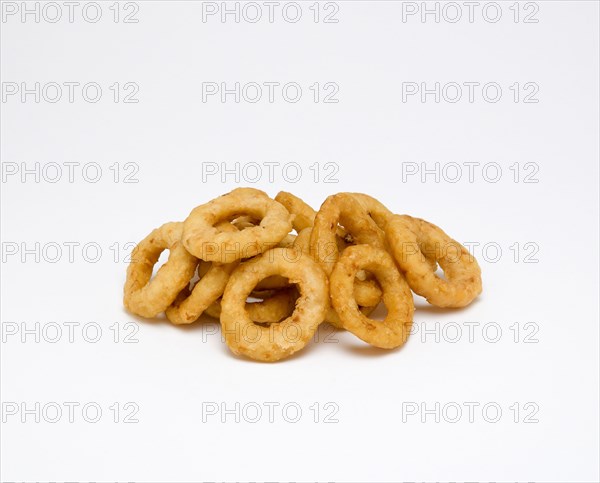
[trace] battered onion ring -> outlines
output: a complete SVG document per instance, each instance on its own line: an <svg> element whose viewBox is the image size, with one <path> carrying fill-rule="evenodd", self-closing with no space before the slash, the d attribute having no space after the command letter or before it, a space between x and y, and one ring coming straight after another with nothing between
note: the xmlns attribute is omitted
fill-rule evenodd
<svg viewBox="0 0 600 483"><path fill-rule="evenodd" d="M240 231L248 228L252 228L260 224L260 220L256 220L251 217L247 216L243 216L235 219L230 222L226 221L219 222L216 226L220 231L224 231L224 229L228 227L228 225L233 227ZM291 234L287 234L278 244L277 246L284 247L288 247L293 246L296 236L297 235Z"/></svg>
<svg viewBox="0 0 600 483"><path fill-rule="evenodd" d="M223 223L229 223L240 231L244 229L253 227L260 223L260 220L256 220L254 217L248 216L239 216L230 222L224 221L216 225L217 227Z"/></svg>
<svg viewBox="0 0 600 483"><path fill-rule="evenodd" d="M475 258L459 243L451 238L440 228L424 220L404 215L395 215L388 221L386 234L393 254L413 291L426 298L430 304L440 307L464 307L473 301L482 291L481 270ZM444 272L445 280L437 276L432 268L431 259L438 263Z"/></svg>
<svg viewBox="0 0 600 483"><path fill-rule="evenodd" d="M238 188L229 193L197 207L192 211L184 223L182 241L186 249L192 254L203 260L224 263L229 263L239 259L252 257L266 250L275 246L284 239L292 227L290 220L291 216L282 205L268 197L266 193L252 188ZM229 217L239 216L248 214L261 220L259 226L251 226L234 233L220 231L215 225L220 221Z"/></svg>
<svg viewBox="0 0 600 483"><path fill-rule="evenodd" d="M275 361L288 357L304 347L311 338L319 325L324 319L329 304L328 281L324 272L311 258L292 248L274 248L260 256L241 264L232 274L222 299L221 326L226 343L233 352L261 361ZM287 277L291 284L297 284L301 295L296 302L294 312L281 322L265 327L253 323L245 309L245 302L251 291L261 279L276 274Z"/></svg>
<svg viewBox="0 0 600 483"><path fill-rule="evenodd" d="M260 282L254 290L268 290L279 289L284 288L289 286L289 283L287 279L278 275L268 277ZM278 245L279 247L286 248L295 246L296 235L288 234Z"/></svg>
<svg viewBox="0 0 600 483"><path fill-rule="evenodd" d="M364 271L359 271L357 279L354 288L354 295L359 305L368 307L377 305L381 300L382 292L375 280L366 280L366 275ZM294 244L294 246L303 251L303 253L308 253L310 246L311 228L306 228L299 233ZM347 245L344 245L344 250ZM341 240L339 237L337 240Z"/></svg>
<svg viewBox="0 0 600 483"><path fill-rule="evenodd" d="M305 254L310 254L310 240L312 231L312 227L309 227L302 230L297 236L293 246L298 248L302 250ZM338 251L342 251L350 244L345 241L344 237L349 237L341 227L338 227L338 233L336 237L336 243Z"/></svg>
<svg viewBox="0 0 600 483"><path fill-rule="evenodd" d="M281 191L276 195L275 200L282 204L287 209L289 213L293 215L292 223L294 230L298 233L304 229L313 226L315 216L317 212L300 198L288 192Z"/></svg>
<svg viewBox="0 0 600 483"><path fill-rule="evenodd" d="M197 271L198 278L202 278L209 271L213 264L212 262L208 262L201 260L199 260Z"/></svg>
<svg viewBox="0 0 600 483"><path fill-rule="evenodd" d="M353 196L358 199L367 211L369 215L381 229L385 231L388 221L395 215L388 208L375 198L369 195L361 193L352 193ZM430 253L424 253L425 260L434 272L437 270L437 261ZM358 278L363 281L359 271ZM386 249L389 251L389 246L386 245Z"/></svg>
<svg viewBox="0 0 600 483"><path fill-rule="evenodd" d="M304 253L308 255L310 254L310 239L312 231L312 227L307 227L298 232L298 234L294 242L294 247L300 250Z"/></svg>
<svg viewBox="0 0 600 483"><path fill-rule="evenodd" d="M289 286L289 281L284 277L278 275L274 275L261 280L255 289L256 291L265 290L272 290L281 289Z"/></svg>
<svg viewBox="0 0 600 483"><path fill-rule="evenodd" d="M279 289L284 288L289 286L289 281L284 277L277 275L273 275L275 276L268 277L258 283L255 290L266 290ZM286 248L296 246L297 235L288 234L277 246ZM253 318L253 320L257 320Z"/></svg>
<svg viewBox="0 0 600 483"><path fill-rule="evenodd" d="M220 319L221 309L221 302L222 301L218 300L214 302L208 307L207 307L204 313L207 315L216 319Z"/></svg>
<svg viewBox="0 0 600 483"><path fill-rule="evenodd" d="M362 281L356 278L354 285L354 296L358 304L362 306L376 306L381 301L382 295L382 291L376 280L366 280Z"/></svg>
<svg viewBox="0 0 600 483"><path fill-rule="evenodd" d="M336 328L341 330L345 330L343 324L340 319L334 308L330 306L328 310L324 321L330 324ZM374 311L377 306L370 306L364 307L359 305L358 307L361 313L367 316Z"/></svg>
<svg viewBox="0 0 600 483"><path fill-rule="evenodd" d="M338 223L342 224L352 237L353 241L358 244L367 244L381 248L385 246L385 239L383 231L378 227L362 204L350 193L340 193L328 197L322 205L315 218L310 241L310 253L319 263L327 274L331 273L339 255L336 239L336 231Z"/></svg>
<svg viewBox="0 0 600 483"><path fill-rule="evenodd" d="M292 234L288 234L281 240L277 246L285 248L293 246L295 241L296 236Z"/></svg>
<svg viewBox="0 0 600 483"><path fill-rule="evenodd" d="M385 230L387 223L393 214L386 206L376 199L368 195L361 193L351 193L363 206L369 215L382 230Z"/></svg>
<svg viewBox="0 0 600 483"><path fill-rule="evenodd" d="M262 302L254 302L246 304L246 309L252 321L258 323L274 323L279 322L288 317L293 313L299 294L296 288L292 286L286 289L280 290L270 297L264 298Z"/></svg>
<svg viewBox="0 0 600 483"><path fill-rule="evenodd" d="M261 302L246 302L245 308L251 320L256 323L274 323L279 322L290 315L293 312L298 295L297 291L293 286L286 289L280 290L268 297L264 297ZM220 301L215 301L205 312L212 317L219 319L221 315L221 305Z"/></svg>
<svg viewBox="0 0 600 483"><path fill-rule="evenodd" d="M347 248L340 257L330 277L331 299L334 308L339 317L342 327L356 335L364 341L381 348L390 349L401 346L407 340L412 324L414 305L411 290L396 266L392 257L387 251L366 245L355 245ZM383 290L383 301L389 311L383 322L370 319L361 312L353 296L353 286L357 271L362 268L374 274Z"/></svg>
<svg viewBox="0 0 600 483"><path fill-rule="evenodd" d="M281 191L274 199L284 205L293 217L292 220L292 225L294 229L298 234L305 229L312 227L317 213L314 209L298 197L290 193ZM339 250L341 250L344 245L344 238L347 237L347 233L342 227L338 226L336 231Z"/></svg>
<svg viewBox="0 0 600 483"><path fill-rule="evenodd" d="M168 320L177 325L184 324L190 324L197 320L204 311L216 300L221 297L231 273L239 262L235 262L228 264L218 264L211 262L207 262L200 260L198 266L197 271L199 279L192 288L186 287L179 293L175 300L165 311ZM234 222L222 221L215 226L222 232L234 232L239 229Z"/></svg>
<svg viewBox="0 0 600 483"><path fill-rule="evenodd" d="M185 250L181 243L182 223L178 222L165 224L154 230L134 248L131 257L131 262L128 267L123 299L126 309L132 313L145 317L153 317L164 311L175 299L180 291L184 288L193 275L197 264L197 259ZM154 266L165 249L169 249L170 253L167 262L161 266L154 278L151 280Z"/></svg>
<svg viewBox="0 0 600 483"><path fill-rule="evenodd" d="M234 262L229 264L218 264L212 263L207 273L196 283L191 291L187 288L180 292L175 301L166 310L166 317L174 324L190 324L197 320L204 311L223 294L226 285L232 272L239 262Z"/></svg>

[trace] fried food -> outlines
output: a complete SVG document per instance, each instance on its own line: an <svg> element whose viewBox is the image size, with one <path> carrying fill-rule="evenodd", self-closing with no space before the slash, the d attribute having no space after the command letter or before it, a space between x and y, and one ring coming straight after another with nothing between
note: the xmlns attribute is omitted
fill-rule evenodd
<svg viewBox="0 0 600 483"><path fill-rule="evenodd" d="M293 229L299 234L303 229L308 228L313 226L315 216L317 212L300 198L288 192L280 191L274 199L283 205L293 217L292 221Z"/></svg>
<svg viewBox="0 0 600 483"><path fill-rule="evenodd" d="M366 271L359 271L354 289L354 295L359 305L368 307L375 306L381 301L382 292L376 281L367 279ZM304 228L298 235L294 244L294 246L301 250L305 253L309 253L310 249L310 239L312 231L312 228ZM347 245L343 245L342 250L346 248ZM338 243L338 250L340 247Z"/></svg>
<svg viewBox="0 0 600 483"><path fill-rule="evenodd" d="M325 317L325 321L340 330L344 330L343 324L334 308L330 306ZM367 316L375 310L377 306L370 306L364 307L359 305L358 307L361 313Z"/></svg>
<svg viewBox="0 0 600 483"><path fill-rule="evenodd" d="M339 193L328 197L317 212L296 195L281 191L273 200L263 191L252 188L239 188L193 209L184 222L167 223L154 230L134 248L125 281L123 303L130 313L152 318L164 311L168 320L177 325L195 323L203 313L219 319L224 340L233 353L261 361L276 361L287 358L305 347L323 321L348 331L373 346L390 349L403 345L409 336L414 312L413 291L437 307L463 307L471 303L482 291L481 270L476 260L467 250L438 227L422 219L395 214L376 198L363 193ZM382 322L368 317L382 303L387 307L387 314ZM168 260L153 274L154 268L163 250L170 250ZM437 274L438 267L444 271L443 277Z"/></svg>
<svg viewBox="0 0 600 483"><path fill-rule="evenodd" d="M231 351L261 361L276 361L288 357L304 347L311 338L319 325L324 319L329 303L328 281L324 272L311 258L292 248L275 248L242 264L232 273L221 302L222 310L220 319L225 340ZM294 312L281 322L266 327L254 323L246 310L246 301L251 291L261 279L274 275L280 275L289 279L290 283L298 285L300 296L296 302Z"/></svg>
<svg viewBox="0 0 600 483"><path fill-rule="evenodd" d="M197 207L192 211L184 223L182 240L185 247L191 254L203 260L221 263L230 263L240 259L252 257L278 245L288 234L292 228L290 215L284 206L268 197L266 193L253 188L237 188L229 193ZM224 219L239 217L244 215L249 215L260 220L260 224L248 226L236 232L220 231L216 224Z"/></svg>
<svg viewBox="0 0 600 483"><path fill-rule="evenodd" d="M336 231L340 223L351 236L354 243L359 244L367 244L377 247L383 247L385 243L384 233L373 220L359 200L350 193L340 193L328 197L322 205L315 218L310 241L310 253L317 260L328 275L332 272L339 255L338 245L336 241Z"/></svg>
<svg viewBox="0 0 600 483"><path fill-rule="evenodd" d="M191 290L187 286L182 290L173 303L165 311L167 318L175 325L194 323L208 307L221 297L231 274L239 262L233 262L228 264L220 264L212 263L206 274L197 281Z"/></svg>
<svg viewBox="0 0 600 483"><path fill-rule="evenodd" d="M366 342L377 347L388 349L399 347L407 340L412 324L414 309L412 294L408 285L396 267L394 261L387 251L367 245L357 245L346 248L335 266L330 278L331 300L343 328L351 332ZM353 289L356 272L360 269L365 269L374 274L383 290L383 302L388 310L387 315L383 321L378 321L370 319L360 311L357 303L353 295Z"/></svg>
<svg viewBox="0 0 600 483"><path fill-rule="evenodd" d="M394 258L405 275L409 285L414 292L426 298L430 304L440 307L464 307L482 292L481 270L476 260L465 247L451 238L437 226L424 220L406 215L395 215L388 221L386 233ZM440 278L432 268L431 259L438 263L444 272L445 279Z"/></svg>
<svg viewBox="0 0 600 483"><path fill-rule="evenodd" d="M129 312L145 317L154 317L167 309L186 285L194 273L198 260L186 250L181 243L182 223L173 222L165 224L154 230L135 247L131 256L131 262L128 267L124 291L123 303ZM165 249L169 250L169 259L159 270L151 281L154 266Z"/></svg>
<svg viewBox="0 0 600 483"><path fill-rule="evenodd" d="M251 299L255 297L262 299L261 301L247 302L245 308L250 318L253 322L267 324L279 322L287 317L293 312L298 295L297 289L289 286L285 289L278 290L268 296L264 296L258 297L259 293L253 292L250 295ZM217 300L206 311L207 315L220 320L221 314L221 301Z"/></svg>
<svg viewBox="0 0 600 483"><path fill-rule="evenodd" d="M301 230L298 234L294 242L293 246L299 249L304 253L308 255L310 254L310 240L312 231L312 227L308 227Z"/></svg>
<svg viewBox="0 0 600 483"><path fill-rule="evenodd" d="M368 195L361 193L351 193L361 204L367 212L367 213L374 221L380 229L385 230L387 223L393 214L386 206L376 199Z"/></svg>

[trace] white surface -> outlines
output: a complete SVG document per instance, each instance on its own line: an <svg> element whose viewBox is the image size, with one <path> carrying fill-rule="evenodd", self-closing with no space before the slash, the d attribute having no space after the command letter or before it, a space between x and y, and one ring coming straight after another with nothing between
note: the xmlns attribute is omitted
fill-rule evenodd
<svg viewBox="0 0 600 483"><path fill-rule="evenodd" d="M5 163L98 162L103 168L102 180L91 184L75 173L74 183L9 179L2 183L2 247L69 242L97 242L103 251L98 263L87 263L78 247L70 264L66 250L59 261L11 255L2 266L2 402L7 403L97 403L104 409L98 424L87 423L78 411L72 424L66 414L56 423L6 415L1 437L2 481L241 481L245 480L332 481L598 481L598 4L594 2L538 2L537 24L514 23L506 1L501 21L490 24L477 15L472 23L402 21L402 2L339 2L338 24L313 23L306 2L301 22L202 22L201 2L139 2L136 24L113 23L106 2L101 22L21 22L11 17L1 24L2 82L97 82L105 88L100 102L21 103L13 96L2 104L1 159ZM231 175L225 184L216 176L202 183L202 163L297 162L304 171L298 183L286 183L281 174L251 185L275 193L289 189L317 207L326 196L337 191L361 191L375 195L393 210L432 220L461 242L498 243L503 253L497 264L475 249L483 271L484 293L471 307L458 311L431 309L418 299L414 325L420 328L402 350L386 353L370 348L349 334L334 334L335 343L316 343L291 360L269 365L235 358L208 324L181 329L164 322L146 322L125 313L121 301L128 246L165 221L183 219L193 207L237 186ZM201 82L297 82L305 88L301 102L202 103ZM402 103L402 82L498 82L504 89L500 102L421 103L414 97ZM402 179L402 163L499 162L504 174L496 184L476 173L474 183ZM266 412L258 423L202 416L202 403L234 404L297 403L304 413L297 424L286 422L277 409L272 424ZM11 322L31 326L70 322L80 323L70 344L66 332L56 344L8 334ZM464 416L456 423L403 415L403 403L463 404ZM313 103L307 88L315 82L339 84L338 104ZM139 84L138 104L113 103L108 88L114 82ZM539 84L538 103L514 103L508 87L515 82ZM138 163L137 184L114 183L109 168L114 163ZM537 162L539 183L514 183L509 165ZM114 343L109 325L138 322L137 344ZM113 423L110 404L137 403L137 424ZM314 182L309 167L315 163L338 163L337 183ZM462 338L456 343L421 334L424 327L434 330L438 322L440 331L462 327ZM91 320L102 326L102 337L96 344L84 341L79 328ZM498 423L485 422L480 408L491 401L504 411ZM486 341L480 329L493 321L503 332L497 344ZM536 263L524 263L524 243L537 243ZM328 401L337 405L336 423L322 423ZM523 423L529 402L538 405L537 423ZM470 423L464 402L481 404ZM533 344L521 341L533 326L539 328ZM316 402L322 410L317 424L309 407ZM510 248L516 242L522 247L517 264ZM521 410L518 424L509 406L517 402ZM470 321L478 324L471 343L467 332ZM515 322L521 327L520 342L513 341ZM120 262L113 261L115 242L120 248Z"/></svg>

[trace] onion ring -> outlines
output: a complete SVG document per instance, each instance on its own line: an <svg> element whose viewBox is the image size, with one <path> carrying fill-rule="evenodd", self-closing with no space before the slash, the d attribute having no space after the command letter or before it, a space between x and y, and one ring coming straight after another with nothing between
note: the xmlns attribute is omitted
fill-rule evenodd
<svg viewBox="0 0 600 483"><path fill-rule="evenodd" d="M289 286L289 281L284 277L278 275L274 275L266 278L260 281L255 288L255 290L266 290L279 289L284 288ZM277 246L285 248L296 246L296 242L297 236L292 234L288 234Z"/></svg>
<svg viewBox="0 0 600 483"><path fill-rule="evenodd" d="M292 224L294 230L298 233L304 229L313 226L315 216L317 212L300 198L288 192L281 191L276 195L275 200L282 204L287 209L289 213L293 215Z"/></svg>
<svg viewBox="0 0 600 483"><path fill-rule="evenodd" d="M298 234L305 229L312 228L317 212L300 198L290 193L281 191L274 199L284 205L293 217L292 220L292 225L294 229ZM338 226L336 232L338 238L337 240L340 251L344 245L344 238L347 237L347 233L342 227Z"/></svg>
<svg viewBox="0 0 600 483"><path fill-rule="evenodd" d="M323 321L329 304L328 281L324 272L311 258L292 248L275 248L253 259L241 264L232 274L223 296L221 318L222 332L229 348L236 354L242 354L258 361L276 361L290 356L305 346L314 334L319 324ZM245 309L247 297L261 279L275 274L287 277L291 284L297 284L300 292L300 297L296 302L294 312L281 322L265 327L253 323Z"/></svg>
<svg viewBox="0 0 600 483"><path fill-rule="evenodd" d="M193 275L197 264L197 259L184 248L181 242L183 224L178 221L165 224L154 230L133 249L127 272L123 302L127 310L135 314L145 317L153 317L164 311L176 298L178 294L186 285ZM166 263L162 265L152 280L153 267L157 262L161 253L166 249L170 249L169 257Z"/></svg>
<svg viewBox="0 0 600 483"><path fill-rule="evenodd" d="M296 237L295 241L293 246L309 256L310 253L310 239L312 231L312 227L308 227L301 230Z"/></svg>
<svg viewBox="0 0 600 483"><path fill-rule="evenodd" d="M176 325L192 323L197 320L206 309L216 300L221 297L233 269L237 266L238 262L233 262L229 264L217 264L213 262L207 262L200 260L198 265L197 272L199 279L192 288L186 287L180 292L174 301L165 311L168 320ZM222 232L235 232L239 229L234 222L222 221L215 226Z"/></svg>
<svg viewBox="0 0 600 483"><path fill-rule="evenodd" d="M279 275L274 275L264 279L259 282L255 288L255 291L266 290L275 290L284 288L289 286L289 282L288 279Z"/></svg>
<svg viewBox="0 0 600 483"><path fill-rule="evenodd" d="M197 207L192 211L184 223L182 241L186 249L195 256L203 260L224 263L229 263L244 258L248 258L259 254L275 246L285 238L292 228L290 220L291 216L281 204L269 198L267 194L254 188L237 188L229 193ZM260 225L247 227L235 233L223 232L214 225L228 217L237 217L248 214L261 220Z"/></svg>
<svg viewBox="0 0 600 483"><path fill-rule="evenodd" d="M437 226L424 220L406 215L396 215L388 221L386 234L393 254L400 268L404 273L411 288L414 292L426 298L430 304L440 307L464 307L473 301L482 291L481 270L476 260L465 247L451 238ZM434 268L432 271L432 260L438 263L444 272L445 280L436 275Z"/></svg>
<svg viewBox="0 0 600 483"><path fill-rule="evenodd" d="M357 275L363 278L357 278L354 288L354 295L359 305L368 307L375 306L381 301L382 291L378 284L373 280L367 280L365 271L360 271ZM299 233L294 244L295 247L301 250L305 253L309 252L309 247L312 228L306 228Z"/></svg>
<svg viewBox="0 0 600 483"><path fill-rule="evenodd" d="M296 235L291 234L287 234L278 244L277 246L285 248L293 246L296 238Z"/></svg>
<svg viewBox="0 0 600 483"><path fill-rule="evenodd" d="M232 272L239 262L234 262L229 264L218 264L212 263L207 273L194 285L193 289L185 288L180 293L175 300L166 310L166 315L169 321L176 325L192 323L197 320L204 311L223 294L226 285Z"/></svg>
<svg viewBox="0 0 600 483"><path fill-rule="evenodd" d="M411 291L403 276L398 270L391 255L387 251L366 245L357 245L346 248L335 266L330 278L331 294L331 301L343 328L351 332L364 341L381 348L390 349L401 346L408 338L412 324L414 305ZM383 290L383 301L389 311L383 322L370 319L361 312L356 301L353 296L353 286L357 271L362 268L374 274Z"/></svg>
<svg viewBox="0 0 600 483"><path fill-rule="evenodd" d="M310 241L310 250L311 254L329 276L339 256L339 251L336 240L336 230L339 222L350 233L354 242L358 244L367 244L381 248L385 246L385 240L383 232L368 214L363 205L350 193L340 193L328 197L322 205L315 218Z"/></svg>
<svg viewBox="0 0 600 483"><path fill-rule="evenodd" d="M293 286L286 289L279 290L269 297L264 297L261 302L246 302L245 308L251 320L256 323L274 323L279 322L287 317L293 312L298 295L297 291ZM221 315L221 302L216 300L206 311L207 315L219 319Z"/></svg>
<svg viewBox="0 0 600 483"><path fill-rule="evenodd" d="M378 200L366 194L360 193L351 193L363 206L367 212L367 213L374 221L380 229L385 230L387 223L393 214L387 207Z"/></svg>
<svg viewBox="0 0 600 483"><path fill-rule="evenodd" d="M385 231L388 221L395 215L388 208L375 198L369 195L361 193L352 193L353 196L358 199L365 208L370 216L381 229ZM437 262L435 258L428 253L424 253L425 259L435 273L437 267ZM359 272L358 279L363 280Z"/></svg>
<svg viewBox="0 0 600 483"><path fill-rule="evenodd" d="M223 223L229 223L240 231L244 229L253 227L260 223L260 220L257 220L251 216L239 216L234 219L230 222L224 221L220 222L217 226L221 225L221 227Z"/></svg>
<svg viewBox="0 0 600 483"><path fill-rule="evenodd" d="M334 308L330 306L328 310L324 321L330 324L336 328L341 330L345 330L343 324ZM360 312L367 316L375 310L377 306L360 306L359 304L358 308Z"/></svg>

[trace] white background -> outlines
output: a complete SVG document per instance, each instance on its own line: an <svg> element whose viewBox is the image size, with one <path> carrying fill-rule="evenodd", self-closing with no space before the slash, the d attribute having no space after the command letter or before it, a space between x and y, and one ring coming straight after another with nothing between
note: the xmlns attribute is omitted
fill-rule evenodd
<svg viewBox="0 0 600 483"><path fill-rule="evenodd" d="M137 23L114 22L111 2L102 3L102 19L90 24L76 11L74 21L21 21L19 14L2 20L1 77L4 83L97 82L104 90L98 103L85 102L78 90L71 104L65 96L57 103L14 95L3 99L1 124L2 190L2 320L1 397L4 404L80 403L71 424L66 411L58 422L6 414L1 436L2 481L242 481L247 480L334 481L598 481L598 3L540 1L534 23L516 20L510 2L500 2L503 17L495 24L483 18L480 6L470 23L466 5L460 22L402 16L403 2L340 1L335 23L314 22L311 2L302 3L302 19L290 24L277 9L274 22L220 21L218 14L202 21L202 2L138 2ZM484 293L466 310L438 310L416 299L415 332L403 349L389 352L372 349L350 334L320 331L320 340L289 360L266 365L232 356L210 322L180 329L161 319L148 322L125 313L121 301L129 242L137 242L162 222L184 219L192 208L241 184L275 193L290 190L317 207L329 193L358 190L376 196L395 212L412 214L434 222L459 241L480 243L474 250L483 270ZM220 102L218 95L202 101L203 82L298 82L304 90L299 103L287 103L276 90L275 102ZM499 102L486 102L478 88L472 103L464 96L456 103L402 96L403 83L496 82L503 88ZM235 163L298 163L303 173L294 184L277 169L271 184L265 167L260 182L217 175L202 179L208 163ZM233 408L255 402L266 410L257 423L201 414L206 402ZM455 162L464 167L461 180L406 175L408 168ZM407 402L428 408L455 402L465 410L457 423L447 421L455 415L406 415ZM37 321L42 327L56 321L65 331L57 343L10 332L16 327L34 328ZM88 182L77 169L70 184L65 162L98 163L103 169L99 182ZM63 178L51 184L54 171L24 177L9 170L55 162L64 166ZM316 82L338 84L337 103L314 102L309 87ZM110 84L136 82L138 103L113 102ZM137 403L137 423L114 422L111 404ZM539 85L535 103L514 102L513 83ZM113 180L113 164L137 163L136 184ZM315 179L310 165L336 162L335 184ZM514 163L536 163L535 183L515 182ZM91 401L104 410L98 423L88 423L80 408ZM86 342L80 328L93 321L103 329L99 342ZM289 402L303 409L298 423L287 422L280 409ZM96 264L84 258L81 247L92 241L103 250ZM497 423L488 422L480 410L487 402L503 410ZM496 183L481 174L485 163L498 163L503 173ZM137 322L136 343L123 343L125 323ZM323 422L328 401L339 408L332 423ZM79 322L70 344L64 322ZM279 403L271 424L264 404ZM466 162L480 163L469 183ZM465 403L479 404L470 423ZM64 243L77 243L72 264ZM122 329L115 344L110 326L117 322ZM64 248L53 264L54 243ZM538 409L531 423L524 422L532 407ZM310 405L321 407L317 423Z"/></svg>

